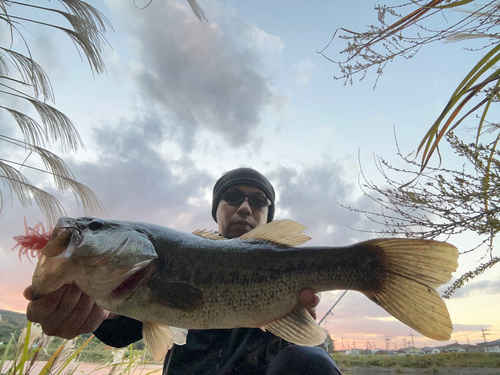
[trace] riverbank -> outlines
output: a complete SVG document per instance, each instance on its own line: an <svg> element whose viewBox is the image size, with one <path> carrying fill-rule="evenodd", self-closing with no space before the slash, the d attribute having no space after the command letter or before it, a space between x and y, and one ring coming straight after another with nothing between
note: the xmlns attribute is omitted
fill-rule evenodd
<svg viewBox="0 0 500 375"><path fill-rule="evenodd" d="M163 365L143 364L135 364L131 366L127 363L116 368L114 374L141 375L161 375ZM109 375L112 367L114 366L96 363L79 363L74 373L74 374ZM47 363L46 361L37 361L29 373L31 375L38 375ZM12 361L6 361L3 369L0 369L0 374L5 374L6 369L10 369L12 365Z"/></svg>
<svg viewBox="0 0 500 375"><path fill-rule="evenodd" d="M338 366L342 370L348 375L372 375L421 374L444 375L458 374L461 375L500 375L500 353L438 353L440 354L417 356L405 356L365 355L355 356L334 354L333 357Z"/></svg>
<svg viewBox="0 0 500 375"><path fill-rule="evenodd" d="M342 375L500 375L500 368L477 368L465 367L461 368L453 367L417 369L407 368L387 368L379 366L356 366L349 368L341 368ZM133 368L123 365L115 369L115 374L127 373L127 375L161 375L162 365L143 364L138 365ZM80 363L75 372L77 374L105 375L109 374L112 366L95 363ZM39 360L30 372L30 375L38 375L41 371L47 362ZM4 370L7 369L12 365L12 361L5 361ZM0 369L0 374L4 373Z"/></svg>

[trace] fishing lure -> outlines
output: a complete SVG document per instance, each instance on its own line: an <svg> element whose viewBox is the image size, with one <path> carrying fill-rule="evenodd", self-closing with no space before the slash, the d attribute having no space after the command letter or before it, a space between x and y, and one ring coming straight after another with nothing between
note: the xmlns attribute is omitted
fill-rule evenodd
<svg viewBox="0 0 500 375"><path fill-rule="evenodd" d="M31 263L31 258L35 258L39 256L43 247L47 244L49 240L53 230L52 225L50 225L48 232L40 221L32 228L27 226L26 218L24 218L25 234L23 235L12 237L18 243L11 249L13 250L20 246L19 253L19 259L21 260L23 253L28 259Z"/></svg>

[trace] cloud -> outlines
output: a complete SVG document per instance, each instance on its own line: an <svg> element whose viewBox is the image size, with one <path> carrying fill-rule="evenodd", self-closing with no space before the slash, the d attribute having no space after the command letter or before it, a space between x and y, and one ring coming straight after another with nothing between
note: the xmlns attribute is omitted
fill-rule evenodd
<svg viewBox="0 0 500 375"><path fill-rule="evenodd" d="M293 73L295 77L295 81L300 85L305 85L309 84L310 80L314 73L316 69L315 65L308 57L299 62L292 65Z"/></svg>
<svg viewBox="0 0 500 375"><path fill-rule="evenodd" d="M312 243L324 245L349 245L368 236L349 228L363 229L366 224L361 214L349 211L338 204L347 205L351 204L359 208L369 209L373 206L371 201L353 197L353 192L357 190L357 186L345 177L349 174L344 163L325 159L309 165L304 165L299 168L295 168L280 166L271 171L268 175L277 190L279 198L277 205L277 218L289 218L299 222L309 228L307 234L313 238Z"/></svg>
<svg viewBox="0 0 500 375"><path fill-rule="evenodd" d="M151 116L142 119L138 118L130 120L122 119L114 126L101 126L94 131L95 145L99 152L94 161L78 162L74 161L69 163L75 175L98 195L108 211L108 215L119 219L153 221L159 224L180 228L188 225L194 217L199 218L198 210L207 212L202 222L210 221L210 203L204 198L213 183L214 178L205 171L196 166L188 156L182 155L174 157L164 150L176 144L168 140L169 128L164 126L161 118Z"/></svg>
<svg viewBox="0 0 500 375"><path fill-rule="evenodd" d="M339 345L342 336L346 347L348 342L353 346L353 339L356 340L357 347L366 347L366 340L377 341L377 347L385 347L385 338L399 343L400 339L405 336L409 339L411 331L415 338L423 338L423 336L406 325L391 316L382 309L360 293L349 291L333 310L333 314L326 318L327 322L326 326L331 333L332 337L336 338ZM338 291L332 300L325 292L318 310L318 319L322 318L326 312L333 304L340 295Z"/></svg>
<svg viewBox="0 0 500 375"><path fill-rule="evenodd" d="M496 295L500 294L500 279L495 280L491 280L473 281L469 282L463 287L459 289L453 293L452 298L463 298L472 296L478 293L485 295Z"/></svg>
<svg viewBox="0 0 500 375"><path fill-rule="evenodd" d="M66 160L78 180L92 189L99 197L108 211L106 217L123 220L146 221L187 231L198 229L215 229L216 225L211 218L210 203L206 198L207 192L212 186L214 177L195 165L189 157L181 155L173 158L164 148L173 145L167 139L169 128L163 126L160 118L150 116L142 119L120 120L115 126L107 125L96 128L94 134L96 149L100 151L91 160L85 161L67 158ZM27 305L21 295L23 288L30 284L34 266L25 259L20 264L16 253L9 250L16 244L12 237L24 233L23 216L27 218L28 226L32 227L44 219L36 205L23 209L14 196L11 201L8 189L0 185L4 200L4 206L0 214L0 262L2 266L2 300L0 308L22 310ZM71 192L58 193L43 174L34 174L31 182L55 195L63 204L69 216L83 216L84 212L77 205Z"/></svg>
<svg viewBox="0 0 500 375"><path fill-rule="evenodd" d="M211 23L202 23L176 1L154 2L142 11L129 7L121 1L112 1L112 8L128 33L131 48L141 61L141 66L134 73L139 96L144 105L157 110L169 119L176 129L182 129L183 146L187 151L193 148L198 128L207 129L219 135L228 145L236 147L250 142L253 129L259 126L263 112L277 103L278 99L271 89L270 80L264 73L265 67L263 51L272 50L276 56L282 47L278 38L271 36L240 19L236 22L231 12L211 10Z"/></svg>
<svg viewBox="0 0 500 375"><path fill-rule="evenodd" d="M42 26L37 26L35 33L36 37L36 41L30 42L30 48L34 59L44 70L50 78L51 80L58 79L64 79L67 73L67 69L68 65L64 63L66 60L61 59L61 52L66 46L65 54L66 59L70 56L76 59L79 57L79 51L75 46L71 44L68 36L53 29ZM91 76L90 68L89 70L88 75Z"/></svg>

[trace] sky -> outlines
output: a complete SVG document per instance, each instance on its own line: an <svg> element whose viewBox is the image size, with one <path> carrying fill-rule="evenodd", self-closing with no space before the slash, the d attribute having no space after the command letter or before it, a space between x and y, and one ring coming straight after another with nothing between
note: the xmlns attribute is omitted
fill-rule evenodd
<svg viewBox="0 0 500 375"><path fill-rule="evenodd" d="M94 75L66 36L33 24L24 33L34 59L45 69L53 85L56 107L72 119L85 144L85 149L65 153L54 143L50 149L62 156L78 179L98 195L106 211L100 216L123 220L143 221L191 232L196 229L217 229L211 215L211 191L216 180L226 171L243 166L255 168L267 176L277 190L276 219L292 219L306 226L312 245L344 246L374 237L374 224L344 207L376 211L378 206L364 194L359 185L360 166L369 181L384 183L373 159L380 156L396 166L404 166L397 155L397 145L404 155L413 152L459 82L474 64L479 55L464 50L464 45L438 43L426 46L411 59L397 59L387 65L374 90L376 75L374 71L348 85L334 77L341 75L338 66L317 53L326 46L337 28L360 31L377 22L377 13L367 1L263 1L199 0L209 22L199 22L184 0L151 1L139 0L98 0L92 3L110 20L113 30L107 30L103 56L107 74ZM402 348L412 337L416 346L436 346L454 342L471 343L500 339L500 273L495 268L467 285L446 302L455 328L449 342L429 340L393 318L358 292L348 292L323 323L336 343L336 349L352 347ZM0 213L0 309L24 311L26 304L21 292L29 283L35 266L26 259L19 262L12 237L24 233L24 216L30 226L46 221L36 206L24 208L2 185L3 207ZM39 173L30 173L31 182L55 194L64 205L68 216L85 216L83 208L77 205L71 192L57 193L50 179ZM17 127L6 112L0 112L0 134L20 137ZM317 316L321 318L344 291L324 292ZM478 254L461 256L456 276L477 266ZM462 252L475 243L473 235L449 238ZM23 160L27 154L2 142L2 155ZM333 60L338 60L343 41L336 39L325 52ZM2 96L3 105L12 105L32 114L30 106ZM461 164L445 146L441 152L447 162ZM457 15L447 13L435 22L451 22ZM2 28L0 39L4 44L9 34ZM14 39L14 47L22 49L20 38ZM30 161L35 165L39 162L30 155Z"/></svg>

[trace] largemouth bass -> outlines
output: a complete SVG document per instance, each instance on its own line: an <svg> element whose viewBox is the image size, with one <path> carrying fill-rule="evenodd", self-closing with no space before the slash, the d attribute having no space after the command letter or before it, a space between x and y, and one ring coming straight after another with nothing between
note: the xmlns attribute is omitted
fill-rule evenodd
<svg viewBox="0 0 500 375"><path fill-rule="evenodd" d="M115 313L143 321L143 337L157 360L161 360L173 343L183 344L186 333L178 329L220 329L246 327L259 327L298 345L318 345L325 340L326 333L299 303L298 295L301 290L310 288L319 291L346 289L359 291L399 320L431 339L448 340L453 329L446 306L435 289L450 279L457 266L458 250L450 244L429 240L403 239L376 239L345 247L295 247L311 239L303 234L306 227L289 220L275 221L258 227L236 239L227 240L212 232L200 231L190 234L147 223L106 220L92 217L73 218L61 217L48 244L44 247L33 276L32 287L36 297L53 292L65 284L73 282L84 292L95 299L98 305Z"/></svg>

